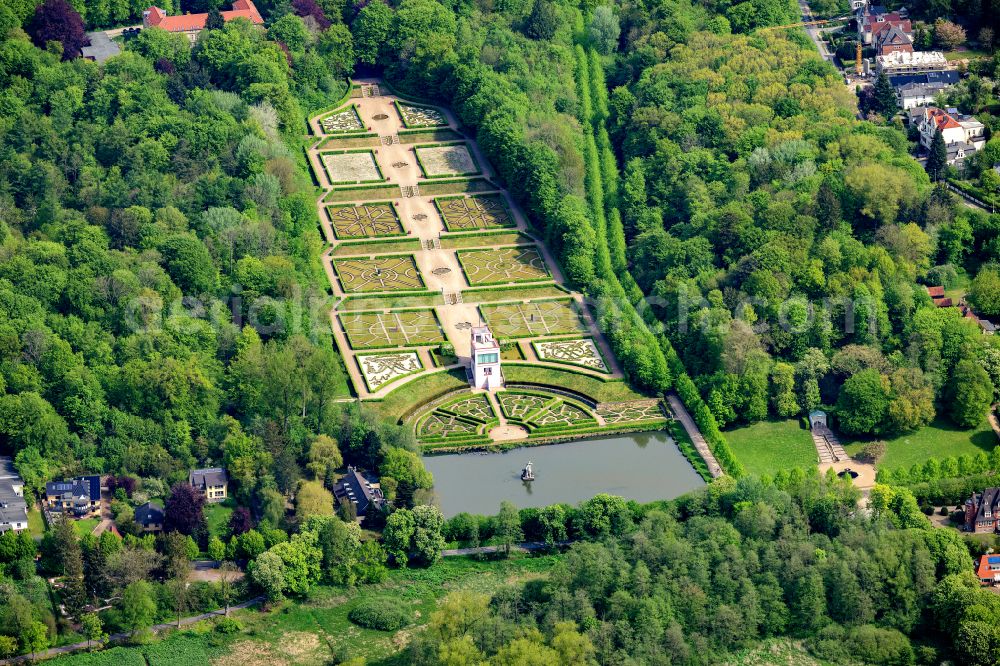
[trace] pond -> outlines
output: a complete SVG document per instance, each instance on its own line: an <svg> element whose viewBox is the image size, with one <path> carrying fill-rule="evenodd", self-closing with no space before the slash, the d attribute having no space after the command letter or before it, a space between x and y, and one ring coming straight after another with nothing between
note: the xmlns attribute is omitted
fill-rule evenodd
<svg viewBox="0 0 1000 666"><path fill-rule="evenodd" d="M704 482L665 431L592 438L544 446L520 448L501 453L472 453L425 456L424 463L434 476L436 490L444 516L449 517L461 512L488 515L497 514L501 500L512 501L518 508L541 507L556 503L576 504L600 493L609 493L642 502L673 498L703 486ZM534 482L521 482L520 471L529 460L533 463L535 478Z"/></svg>

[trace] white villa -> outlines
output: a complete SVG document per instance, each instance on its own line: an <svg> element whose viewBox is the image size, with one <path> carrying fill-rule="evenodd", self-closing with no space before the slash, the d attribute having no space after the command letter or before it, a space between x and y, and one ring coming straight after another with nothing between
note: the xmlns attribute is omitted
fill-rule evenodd
<svg viewBox="0 0 1000 666"><path fill-rule="evenodd" d="M474 387L490 390L501 387L504 383L500 364L500 348L498 343L487 326L476 326L471 328L472 382Z"/></svg>

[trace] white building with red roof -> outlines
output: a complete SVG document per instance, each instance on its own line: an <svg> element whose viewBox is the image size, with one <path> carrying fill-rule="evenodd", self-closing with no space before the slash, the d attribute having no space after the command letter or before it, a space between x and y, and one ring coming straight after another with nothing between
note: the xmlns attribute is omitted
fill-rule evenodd
<svg viewBox="0 0 1000 666"><path fill-rule="evenodd" d="M172 33L182 33L187 35L191 41L195 40L199 32L205 28L208 18L208 13L190 14L168 16L164 10L155 6L150 6L143 14L143 28L157 27ZM241 18L247 19L256 25L263 25L264 21L252 0L235 0L231 10L220 12L225 22Z"/></svg>
<svg viewBox="0 0 1000 666"><path fill-rule="evenodd" d="M929 150L937 131L940 130L948 151L949 164L962 160L982 148L986 141L984 125L972 116L959 114L956 109L945 109L929 106L910 109L910 116L919 132L921 146Z"/></svg>

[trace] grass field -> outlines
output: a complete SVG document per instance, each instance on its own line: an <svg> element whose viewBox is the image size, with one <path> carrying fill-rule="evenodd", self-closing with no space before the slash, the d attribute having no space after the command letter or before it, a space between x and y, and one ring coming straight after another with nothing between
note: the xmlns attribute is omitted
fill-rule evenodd
<svg viewBox="0 0 1000 666"><path fill-rule="evenodd" d="M100 520L99 518L88 518L74 521L74 525L78 533L81 537L92 533L95 527L99 524Z"/></svg>
<svg viewBox="0 0 1000 666"><path fill-rule="evenodd" d="M508 245L514 245L535 242L532 238L520 232L512 231L510 232L484 234L480 233L470 233L443 235L440 240L442 249L458 249L488 246L493 247Z"/></svg>
<svg viewBox="0 0 1000 666"><path fill-rule="evenodd" d="M205 505L205 515L210 535L217 536L221 539L227 533L229 520L235 506L235 501L228 499L222 502Z"/></svg>
<svg viewBox="0 0 1000 666"><path fill-rule="evenodd" d="M985 419L977 428L966 430L960 429L945 418L938 418L928 426L912 433L885 440L888 450L878 466L892 468L903 466L909 467L918 462L922 463L932 456L939 459L966 454L990 453L998 441L989 424ZM846 437L841 438L849 455L856 455L867 441L853 441Z"/></svg>
<svg viewBox="0 0 1000 666"><path fill-rule="evenodd" d="M449 558L428 569L393 570L384 584L351 588L319 587L306 600L288 601L266 614L254 610L233 613L244 629L233 636L212 632L214 621L206 621L170 635L150 646L120 649L114 663L129 664L155 663L150 654L169 656L176 661L156 661L165 664L212 663L218 666L249 666L336 663L345 658L364 657L369 666L387 666L406 663L400 650L410 636L427 624L439 600L454 589L490 593L503 586L546 576L560 556L530 557L523 556L504 561L483 562L465 558ZM385 632L360 628L348 621L349 610L372 597L390 596L408 603L412 609L412 623L397 632ZM109 662L95 662L85 654L52 660L59 666L78 666Z"/></svg>
<svg viewBox="0 0 1000 666"><path fill-rule="evenodd" d="M45 530L44 520L38 507L37 506L28 511L28 529L32 536L40 538L44 534Z"/></svg>
<svg viewBox="0 0 1000 666"><path fill-rule="evenodd" d="M438 372L419 377L392 391L382 401L374 401L369 404L378 412L386 418L394 421L400 419L409 409L445 392L469 386L463 368L449 371ZM509 370L505 368L505 373Z"/></svg>
<svg viewBox="0 0 1000 666"><path fill-rule="evenodd" d="M809 432L800 427L798 420L791 419L783 421L762 421L749 426L728 431L724 434L737 458L741 461L751 475L773 474L780 469L788 469L796 467L807 468L814 467L817 463L816 451Z"/></svg>
<svg viewBox="0 0 1000 666"><path fill-rule="evenodd" d="M508 383L517 382L534 383L562 387L585 394L597 402L613 402L642 399L648 397L631 389L625 381L603 381L598 378L581 374L570 370L562 370L525 364L507 364L503 369L505 379Z"/></svg>

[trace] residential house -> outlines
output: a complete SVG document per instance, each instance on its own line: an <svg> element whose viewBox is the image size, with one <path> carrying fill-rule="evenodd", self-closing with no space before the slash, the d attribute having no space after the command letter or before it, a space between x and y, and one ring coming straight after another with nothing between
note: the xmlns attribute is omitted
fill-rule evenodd
<svg viewBox="0 0 1000 666"><path fill-rule="evenodd" d="M101 479L99 475L86 475L67 480L47 483L45 489L46 503L50 511L78 519L92 517L100 513L101 503Z"/></svg>
<svg viewBox="0 0 1000 666"><path fill-rule="evenodd" d="M886 25L876 32L874 36L874 42L875 52L877 56L882 56L893 53L902 52L913 53L913 45L912 34L899 25Z"/></svg>
<svg viewBox="0 0 1000 666"><path fill-rule="evenodd" d="M972 321L978 325L983 335L992 335L996 333L997 328L995 324L988 320L980 317L974 313L974 311L967 305L963 304L958 307L963 317Z"/></svg>
<svg viewBox="0 0 1000 666"><path fill-rule="evenodd" d="M143 532L157 532L162 531L164 522L164 511L162 506L152 502L146 502L135 509L134 514L134 520L140 527Z"/></svg>
<svg viewBox="0 0 1000 666"><path fill-rule="evenodd" d="M339 501L347 501L354 504L357 516L362 517L372 508L379 510L385 505L385 499L380 487L366 479L354 466L349 466L347 474L338 481L334 489L334 496Z"/></svg>
<svg viewBox="0 0 1000 666"><path fill-rule="evenodd" d="M919 51L897 51L875 56L877 74L884 72L889 76L908 74L916 74L945 71L953 69L946 59L942 52L936 51L925 52Z"/></svg>
<svg viewBox="0 0 1000 666"><path fill-rule="evenodd" d="M982 493L973 493L965 503L965 531L977 533L991 533L996 531L1000 525L1000 487L985 488Z"/></svg>
<svg viewBox="0 0 1000 666"><path fill-rule="evenodd" d="M889 81L896 93L897 103L904 111L920 106L929 106L934 104L934 99L937 94L946 90L959 81L959 72L952 70L936 72L928 72L916 74L902 74L889 77Z"/></svg>
<svg viewBox="0 0 1000 666"><path fill-rule="evenodd" d="M919 143L926 150L930 149L936 132L940 130L947 149L949 166L958 164L982 148L986 142L984 125L972 116L959 114L956 109L941 109L935 106L910 108L909 114L910 120L916 127L919 133Z"/></svg>
<svg viewBox="0 0 1000 666"><path fill-rule="evenodd" d="M18 531L27 529L27 506L23 493L23 482L14 467L12 457L0 457L0 533L10 530Z"/></svg>
<svg viewBox="0 0 1000 666"><path fill-rule="evenodd" d="M225 469L221 468L208 468L193 470L189 473L189 483L201 492L208 502L219 502L225 500L228 495L228 475Z"/></svg>
<svg viewBox="0 0 1000 666"><path fill-rule="evenodd" d="M928 286L926 289L936 307L953 307L952 299L946 296L943 286Z"/></svg>
<svg viewBox="0 0 1000 666"><path fill-rule="evenodd" d="M976 575L982 585L990 586L1000 584L1000 555L992 554L985 554L980 557L976 570Z"/></svg>
<svg viewBox="0 0 1000 666"><path fill-rule="evenodd" d="M864 45L878 48L886 33L895 29L905 40L909 47L909 52L912 52L913 34L911 21L900 11L888 11L884 6L866 6L859 13L856 19L858 31L858 40Z"/></svg>
<svg viewBox="0 0 1000 666"><path fill-rule="evenodd" d="M198 35L207 25L208 13L190 14L168 16L164 10L155 6L151 6L143 12L143 28L157 27L173 33L185 34L192 42L196 41ZM235 0L232 6L232 10L221 12L222 17L226 22L239 18L245 18L257 25L263 25L264 21L252 0Z"/></svg>

